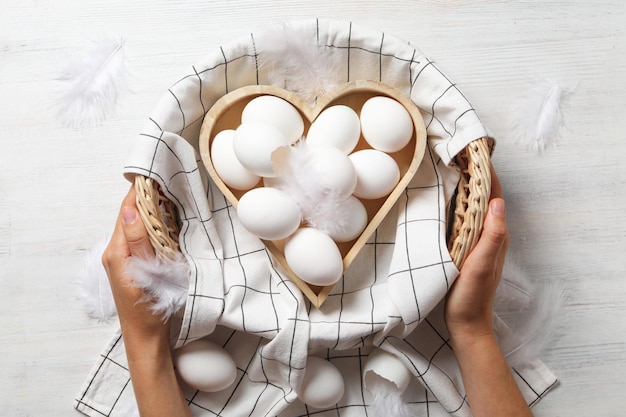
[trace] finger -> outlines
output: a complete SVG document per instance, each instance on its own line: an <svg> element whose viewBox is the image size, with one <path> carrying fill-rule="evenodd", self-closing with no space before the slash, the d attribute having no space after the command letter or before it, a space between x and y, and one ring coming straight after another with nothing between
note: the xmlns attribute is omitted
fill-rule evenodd
<svg viewBox="0 0 626 417"><path fill-rule="evenodd" d="M147 231L137 209L136 204L134 187L132 187L123 202L120 214L120 222L125 239L131 256L145 257L155 255L149 239Z"/></svg>
<svg viewBox="0 0 626 417"><path fill-rule="evenodd" d="M490 198L503 198L503 192L501 184L493 166L493 164L492 163L490 167L491 177L491 194Z"/></svg>
<svg viewBox="0 0 626 417"><path fill-rule="evenodd" d="M122 220L122 214L125 206L131 206L136 207L135 199L136 193L132 184L128 193L127 193L122 201L115 224L113 234L111 240L112 243L116 244L116 246L126 248L126 239L124 235Z"/></svg>
<svg viewBox="0 0 626 417"><path fill-rule="evenodd" d="M128 204L130 191L124 199L120 208L109 243L103 253L102 262L106 269L109 270L111 265L124 259L125 259L131 255L127 243L122 224L122 207Z"/></svg>
<svg viewBox="0 0 626 417"><path fill-rule="evenodd" d="M102 254L101 259L102 264L109 277L110 278L120 263L131 255L126 244L126 240L124 236L120 220L118 216L113 233L110 238L109 242Z"/></svg>
<svg viewBox="0 0 626 417"><path fill-rule="evenodd" d="M506 224L505 205L504 200L500 198L495 198L490 201L489 208L486 215L482 232L476 247L472 251L470 256L491 261L497 258L503 248L508 236L508 232Z"/></svg>
<svg viewBox="0 0 626 417"><path fill-rule="evenodd" d="M125 257L130 255L128 248L126 244L126 240L123 232L121 220L121 214L118 214L115 224L113 233L110 240L109 245L110 248L116 248L116 255L121 255Z"/></svg>

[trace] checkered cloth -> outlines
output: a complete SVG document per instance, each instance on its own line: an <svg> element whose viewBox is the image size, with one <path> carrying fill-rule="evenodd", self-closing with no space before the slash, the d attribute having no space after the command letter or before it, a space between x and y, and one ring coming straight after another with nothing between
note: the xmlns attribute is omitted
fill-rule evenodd
<svg viewBox="0 0 626 417"><path fill-rule="evenodd" d="M316 309L281 272L260 240L248 233L239 222L234 209L207 176L199 157L198 134L204 115L217 99L230 91L246 85L269 83L268 74L258 64L257 35L253 34L220 47L186 72L166 93L131 150L124 173L130 178L137 173L157 180L167 196L177 205L182 225L180 237L181 249L190 263L192 272L187 304L177 326L176 348L203 337L219 343L234 357L238 371L237 380L230 388L218 393L206 393L184 388L193 415L200 416L371 416L371 396L363 386L361 372L371 350L378 347L396 355L415 376L402 398L421 416L467 416L471 414L443 318L443 299L458 273L446 249L446 208L459 177L452 158L471 141L488 135L475 111L460 91L423 53L397 38L346 22L310 20L293 23L293 27L313 35L326 54L340 55L343 65L333 81L340 83L358 79L379 80L396 86L418 105L427 125L428 145L421 167L393 210L383 222L320 309ZM125 357L122 335L118 334L99 358L74 406L89 416L128 416L137 413ZM308 355L317 355L337 366L343 375L347 390L339 403L327 410L315 410L299 401L296 393L302 381ZM555 383L557 378L537 359L513 371L529 404L538 401ZM499 336L507 339L507 329L502 327Z"/></svg>

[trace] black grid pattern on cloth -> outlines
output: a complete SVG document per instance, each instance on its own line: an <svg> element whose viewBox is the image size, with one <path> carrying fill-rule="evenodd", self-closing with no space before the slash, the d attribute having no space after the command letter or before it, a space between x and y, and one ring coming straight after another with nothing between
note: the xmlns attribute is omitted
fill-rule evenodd
<svg viewBox="0 0 626 417"><path fill-rule="evenodd" d="M337 83L357 79L376 79L396 85L418 105L428 126L429 144L421 170L398 203L399 221L390 215L381 225L320 310L312 308L292 282L284 278L259 240L250 236L239 223L233 209L207 175L198 156L198 133L204 114L219 97L241 86L266 83L267 76L259 66L256 35L221 46L170 87L145 127L124 171L128 174L141 174L157 179L167 197L176 203L182 225L180 243L192 266L191 286L177 345L207 337L225 347L234 358L238 368L237 381L227 390L211 394L185 389L185 395L195 416L368 416L368 395L362 386L361 369L374 343L397 354L417 375L404 397L419 416L469 415L442 320L431 320L428 313L436 308L457 273L445 249L445 184L455 179L456 171L447 164L468 142L486 134L472 107L456 86L421 53L389 35L353 26L351 22L324 22L316 20L303 24L304 29L314 31L319 43L328 54L343 54L346 72L338 74ZM86 415L123 416L133 407L122 342L118 337L94 368L75 406ZM292 387L303 377L308 351L315 351L340 369L346 381L346 393L340 403L328 410L317 410L300 403ZM427 252L415 249L412 235L425 233L433 243ZM525 383L538 399L549 388L535 377ZM426 298L416 286L425 274L433 276ZM415 203L420 197L432 202L427 208Z"/></svg>
<svg viewBox="0 0 626 417"><path fill-rule="evenodd" d="M88 415L101 416L111 416L116 414L120 400L125 397L133 399L132 386L128 370L128 366L121 333L118 333L113 339L109 345L101 355L97 365L93 372L93 377L90 378L81 396L76 399L76 409ZM97 390L97 387L92 386L98 382L96 376L100 374L107 374L119 389L111 391L107 390ZM132 402L129 402L131 413L136 408ZM128 410L127 405L123 407L126 413ZM97 395L92 395L92 390Z"/></svg>

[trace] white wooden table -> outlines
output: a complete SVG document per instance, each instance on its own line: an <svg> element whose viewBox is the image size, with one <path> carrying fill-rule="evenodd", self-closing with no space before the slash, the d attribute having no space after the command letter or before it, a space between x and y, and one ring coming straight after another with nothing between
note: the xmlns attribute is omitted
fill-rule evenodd
<svg viewBox="0 0 626 417"><path fill-rule="evenodd" d="M183 70L221 43L281 21L313 17L349 20L404 38L424 51L459 85L499 141L494 161L506 191L513 253L535 281L560 281L567 292L562 336L553 343L543 358L560 379L560 385L534 408L536 416L623 416L626 405L626 228L624 217L626 173L624 166L626 119L626 9L622 0L590 1L434 1L226 0L173 2L162 0L57 1L53 2L0 0L0 307L0 416L71 416L74 399L95 359L116 327L88 319L75 298L85 252L111 229L121 199L128 186L120 172L129 141L140 130L154 104ZM85 40L103 34L124 37L133 75L132 92L121 97L114 115L96 127L73 129L62 126L52 110L57 75L67 52L83 47ZM566 130L558 147L537 156L512 140L511 125L516 105L527 89L541 79L550 78L568 91L562 106Z"/></svg>

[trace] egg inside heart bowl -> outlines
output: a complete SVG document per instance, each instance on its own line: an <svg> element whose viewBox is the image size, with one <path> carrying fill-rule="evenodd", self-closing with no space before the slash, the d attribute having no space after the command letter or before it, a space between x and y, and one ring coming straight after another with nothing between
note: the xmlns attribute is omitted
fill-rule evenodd
<svg viewBox="0 0 626 417"><path fill-rule="evenodd" d="M200 146L201 156L211 178L234 208L243 227L261 239L282 269L314 305L319 308L403 192L416 172L424 155L426 143L426 130L419 110L411 100L394 87L380 82L360 80L343 84L319 98L313 108L293 92L269 85L253 85L240 88L221 97L206 114L200 132Z"/></svg>

